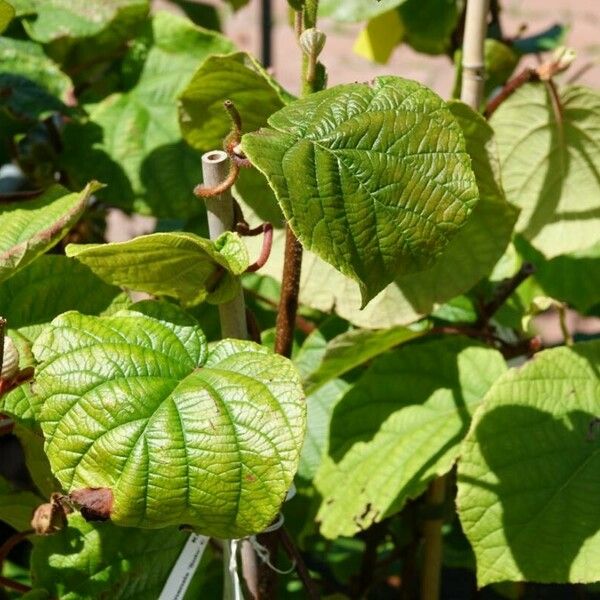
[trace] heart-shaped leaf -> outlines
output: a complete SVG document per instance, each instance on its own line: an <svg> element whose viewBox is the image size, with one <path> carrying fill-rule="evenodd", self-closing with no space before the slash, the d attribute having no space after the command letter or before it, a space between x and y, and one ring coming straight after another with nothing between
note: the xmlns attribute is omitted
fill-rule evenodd
<svg viewBox="0 0 600 600"><path fill-rule="evenodd" d="M180 300L184 305L191 306L206 300L215 303L227 302L240 289L237 276L244 272L249 263L247 250L241 238L236 233L226 232L213 243L192 233L178 232L152 234L138 237L129 241L105 244L69 245L66 249L67 256L73 257L90 268L95 274L108 283L161 296L169 296Z"/></svg>
<svg viewBox="0 0 600 600"><path fill-rule="evenodd" d="M46 438L46 450L55 474L68 491L84 488L111 488L114 499L110 517L118 525L154 528L182 524L192 525L207 535L234 539L262 530L274 518L296 471L305 428L305 406L298 374L290 361L250 342L225 340L208 348L203 333L193 321L180 315L156 318L133 311L123 311L112 317L88 317L72 312L58 317L34 345L34 357L43 362L37 370L35 389L42 407L39 418Z"/></svg>
<svg viewBox="0 0 600 600"><path fill-rule="evenodd" d="M508 199L523 208L516 229L548 258L588 248L600 241L600 94L582 87L565 87L554 97L550 87L543 83L525 85L503 103L492 116L491 124L495 131L501 160L503 181Z"/></svg>
<svg viewBox="0 0 600 600"><path fill-rule="evenodd" d="M448 336L444 339L432 339L398 349L376 359L365 374L336 405L331 421L328 456L324 457L314 482L323 499L317 518L321 521L321 532L328 538L353 534L401 509L406 501L421 494L433 478L448 471L458 456L461 440L468 430L472 414L492 384L507 369L499 351L473 344L470 340L456 336Z"/></svg>
<svg viewBox="0 0 600 600"><path fill-rule="evenodd" d="M600 342L594 341L542 352L520 369L512 369L493 385L475 416L472 428L462 447L458 473L458 509L463 528L476 554L478 586L501 581L533 581L546 583L597 582L600 559L600 513L597 502L600 495L600 380L598 369L600 362Z"/></svg>
<svg viewBox="0 0 600 600"><path fill-rule="evenodd" d="M483 118L460 101L449 102L449 107L462 129L476 178L480 198L467 223L454 237L432 266L426 270L401 276L381 292L361 311L360 290L356 284L310 252L304 252L299 301L321 311L335 311L338 315L361 327L382 328L409 323L432 311L436 303L441 303L472 288L480 279L487 275L502 255L511 237L519 211L506 201L500 182L499 164L492 130ZM282 268L277 258L283 254L283 232L275 231L272 256L261 272L279 278ZM247 238L251 254L260 252L259 240Z"/></svg>
<svg viewBox="0 0 600 600"><path fill-rule="evenodd" d="M266 175L291 226L303 245L360 284L363 305L396 277L428 267L465 223L478 197L477 186L461 129L446 105L435 93L418 83L395 77L379 77L372 85L358 84L342 85L293 102L269 118L270 128L243 136L242 146L253 163Z"/></svg>
<svg viewBox="0 0 600 600"><path fill-rule="evenodd" d="M31 200L4 204L0 205L0 275L0 281L5 280L56 244L68 231L81 216L85 210L89 196L102 186L92 181L81 193L70 193L60 186L53 186L38 198Z"/></svg>

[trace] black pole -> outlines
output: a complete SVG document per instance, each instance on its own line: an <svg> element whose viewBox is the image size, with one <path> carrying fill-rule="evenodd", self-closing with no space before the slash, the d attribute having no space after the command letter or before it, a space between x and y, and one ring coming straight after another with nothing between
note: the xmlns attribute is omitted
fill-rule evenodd
<svg viewBox="0 0 600 600"><path fill-rule="evenodd" d="M272 62L272 9L271 0L261 0L261 60L264 67L267 68L271 66Z"/></svg>

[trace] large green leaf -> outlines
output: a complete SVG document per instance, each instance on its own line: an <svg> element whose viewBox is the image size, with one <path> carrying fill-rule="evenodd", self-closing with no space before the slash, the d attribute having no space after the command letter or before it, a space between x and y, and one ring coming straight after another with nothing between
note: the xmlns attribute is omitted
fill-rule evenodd
<svg viewBox="0 0 600 600"><path fill-rule="evenodd" d="M244 131L253 131L265 125L269 116L284 106L285 101L291 99L266 72L256 60L245 52L220 56L211 56L201 65L179 97L180 105L180 125L185 140L193 147L205 151L222 147L224 139L231 129L231 122L223 107L223 102L228 99L233 101L242 118Z"/></svg>
<svg viewBox="0 0 600 600"><path fill-rule="evenodd" d="M336 405L330 425L329 456L324 457L314 482L323 499L318 514L322 534L329 538L353 534L399 510L407 500L421 494L432 479L448 471L458 456L460 444L469 427L472 414L493 382L505 371L505 363L501 355L495 350L479 346L464 338L449 336L444 339L432 339L401 348L376 359L368 371Z"/></svg>
<svg viewBox="0 0 600 600"><path fill-rule="evenodd" d="M462 447L458 476L459 483L458 506L463 528L475 551L479 586L498 581L575 582L597 582L600 559L600 516L597 500L600 496L600 429L599 425L600 373L600 342L596 341L541 352L521 369L512 369L494 384L474 419L473 426Z"/></svg>
<svg viewBox="0 0 600 600"><path fill-rule="evenodd" d="M85 266L59 255L46 255L40 257L8 280L0 284L0 314L6 318L10 329L18 329L20 334L31 340L37 336L43 324L47 323L60 314L69 310L77 310L85 314L96 314L106 309L121 291L117 288L106 284Z"/></svg>
<svg viewBox="0 0 600 600"><path fill-rule="evenodd" d="M450 102L449 107L462 129L477 182L480 198L465 226L454 237L431 268L421 272L402 276L380 293L361 311L360 290L357 285L310 252L305 252L301 279L300 302L325 312L333 310L342 317L361 327L382 328L409 323L432 311L436 303L442 303L468 290L489 273L503 253L511 237L518 211L506 201L500 183L499 167L492 130L482 117L460 102ZM276 249L283 244L283 233L276 232L274 238L274 252L262 271L279 279L282 267L276 258L283 253ZM248 239L251 255L259 251L258 241Z"/></svg>
<svg viewBox="0 0 600 600"><path fill-rule="evenodd" d="M339 21L344 21L357 22L367 20L388 11L401 5L406 0L379 0L378 2L369 0L346 0L342 2L338 0L321 0L319 4L319 11L321 16L330 17Z"/></svg>
<svg viewBox="0 0 600 600"><path fill-rule="evenodd" d="M53 186L38 198L31 200L4 204L0 206L0 281L5 280L56 244L68 231L81 216L85 210L89 196L101 186L95 182L91 182L80 193L70 193L60 186Z"/></svg>
<svg viewBox="0 0 600 600"><path fill-rule="evenodd" d="M477 199L477 187L461 129L443 101L429 89L415 82L395 77L379 77L371 84L343 85L297 100L269 118L270 128L243 136L242 146L254 165L266 175L292 228L304 246L359 283L363 305L396 277L428 267L465 223Z"/></svg>
<svg viewBox="0 0 600 600"><path fill-rule="evenodd" d="M189 21L165 12L158 12L147 25L147 55L135 86L129 92L112 94L100 103L88 107L91 122L86 124L72 124L65 129L65 149L63 165L74 181L80 181L92 173L109 184L100 196L112 204L161 217L187 217L204 210L202 205L191 192L201 179L200 155L187 146L181 138L178 124L176 99L199 64L209 55L233 50L232 43L219 34L196 27Z"/></svg>
<svg viewBox="0 0 600 600"><path fill-rule="evenodd" d="M57 64L45 55L40 45L29 41L0 37L0 59L2 67L2 73L11 73L15 75L20 75L38 84L51 94L62 100L66 99L67 95L72 89L72 83L68 76L62 72Z"/></svg>
<svg viewBox="0 0 600 600"><path fill-rule="evenodd" d="M174 232L170 233L157 233L138 237L129 241L106 244L70 244L66 249L67 256L75 258L87 266L103 280L112 284L161 296L168 296L178 299L185 305L191 306L207 300L217 303L229 301L239 288L237 276L244 272L249 263L247 250L241 238L236 233L226 232L213 243L192 233Z"/></svg>
<svg viewBox="0 0 600 600"><path fill-rule="evenodd" d="M35 538L31 559L32 582L34 586L48 590L52 596L64 600L142 600L158 598L166 580L190 534L173 527L150 531L117 527L109 523L87 523L80 515L70 515L67 528L54 535ZM202 575L198 570L183 599L199 598Z"/></svg>
<svg viewBox="0 0 600 600"><path fill-rule="evenodd" d="M523 208L516 228L549 258L565 253L583 250L600 241L600 95L584 87L566 87L559 91L560 107L555 106L546 83L524 85L493 113L491 122L496 134L502 166L502 176L508 199Z"/></svg>
<svg viewBox="0 0 600 600"><path fill-rule="evenodd" d="M75 38L90 37L99 33L113 22L118 20L119 12L134 11L147 11L148 0L27 0L28 8L24 22L27 31L31 38L43 43L47 43L64 37Z"/></svg>
<svg viewBox="0 0 600 600"><path fill-rule="evenodd" d="M40 419L46 438L46 450L56 476L68 490L92 487L112 488L114 500L110 518L118 525L154 528L185 523L197 527L203 534L232 539L260 531L272 521L287 491L297 467L305 423L305 405L297 371L288 360L250 342L224 340L208 349L203 332L191 321L180 316L155 318L133 311L123 311L112 317L88 317L72 312L59 316L34 345L34 356L42 362L36 373L36 389L41 407Z"/></svg>
<svg viewBox="0 0 600 600"><path fill-rule="evenodd" d="M4 31L15 15L15 11L12 5L5 0L0 0L0 34Z"/></svg>

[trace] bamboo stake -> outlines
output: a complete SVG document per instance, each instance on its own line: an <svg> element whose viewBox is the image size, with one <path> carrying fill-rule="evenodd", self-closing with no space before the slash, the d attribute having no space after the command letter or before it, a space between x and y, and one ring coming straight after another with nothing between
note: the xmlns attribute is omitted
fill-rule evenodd
<svg viewBox="0 0 600 600"><path fill-rule="evenodd" d="M222 336L224 338L248 339L248 333L243 292L241 285L238 293L231 301L218 305ZM232 230L234 225L234 219L233 200L229 189L218 196L205 199L208 219L209 235L211 240L218 238L222 233ZM205 153L202 157L203 182L208 187L215 187L224 181L229 173L229 160L226 152L218 150ZM248 541L244 540L241 545L242 574L248 590L254 597L258 597L258 567L256 555ZM229 544L225 539L224 544Z"/></svg>
<svg viewBox="0 0 600 600"><path fill-rule="evenodd" d="M230 301L218 306L220 318L222 338L248 339L248 334L243 293L241 285L238 294ZM217 196L205 199L207 213L210 239L214 240L225 232L233 229L234 223L233 201L231 192L228 190ZM202 167L204 186L209 187L215 187L226 179L229 172L229 160L227 154L223 151L212 151L202 155Z"/></svg>
<svg viewBox="0 0 600 600"><path fill-rule="evenodd" d="M462 69L462 79L461 100L475 110L479 111L483 96L485 76L484 57L484 45L487 28L487 18L489 10L489 0L468 0L466 11L466 15L463 48Z"/></svg>

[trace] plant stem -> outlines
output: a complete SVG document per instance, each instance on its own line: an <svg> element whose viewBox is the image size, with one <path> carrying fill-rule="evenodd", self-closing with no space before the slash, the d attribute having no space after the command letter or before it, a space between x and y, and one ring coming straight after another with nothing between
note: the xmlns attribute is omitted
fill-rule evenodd
<svg viewBox="0 0 600 600"><path fill-rule="evenodd" d="M303 248L290 228L287 224L286 231L281 293L276 324L275 352L287 357L291 355L298 302Z"/></svg>
<svg viewBox="0 0 600 600"><path fill-rule="evenodd" d="M567 322L566 316L566 312L567 306L563 303L558 303L557 309L559 320L560 327L563 337L566 346L571 347L574 343L573 337L569 329Z"/></svg>
<svg viewBox="0 0 600 600"><path fill-rule="evenodd" d="M489 0L468 0L466 11L465 29L464 36L462 66L462 79L461 100L467 104L474 110L479 111L483 96L485 76L484 57L484 44L487 28L487 17L489 10Z"/></svg>
<svg viewBox="0 0 600 600"><path fill-rule="evenodd" d="M217 196L205 199L208 221L210 239L214 240L227 231L231 231L234 227L234 216L233 201L230 191L226 190ZM248 339L248 335L243 291L240 284L239 292L231 301L218 305L222 334L222 338ZM206 187L216 187L226 179L229 173L229 160L227 154L223 151L211 151L202 156L203 181Z"/></svg>
<svg viewBox="0 0 600 600"><path fill-rule="evenodd" d="M13 580L2 576L0 576L0 586L5 588L14 590L18 592L25 593L33 589L29 586Z"/></svg>
<svg viewBox="0 0 600 600"><path fill-rule="evenodd" d="M475 326L476 328L480 328L488 323L492 317L501 307L518 287L522 283L535 272L535 268L533 264L525 262L514 276L501 282L495 291L494 297L486 304L481 309L479 318Z"/></svg>
<svg viewBox="0 0 600 600"><path fill-rule="evenodd" d="M307 596L310 600L317 600L320 598L320 594L313 581L309 573L301 554L295 546L286 529L282 526L279 531L280 533L280 538L283 547L290 559L294 561L296 565L296 571L306 590Z"/></svg>
<svg viewBox="0 0 600 600"><path fill-rule="evenodd" d="M275 352L287 357L291 356L298 304L303 248L288 224L286 224L286 233L281 293L276 323ZM258 584L260 597L269 599L276 597L277 575L266 565L260 565L259 570L259 580ZM316 77L311 73L309 57L303 54L302 65L302 84L303 96L318 91L322 78ZM318 0L305 0L302 23L305 29L315 27L318 13ZM267 549L272 557L276 556L280 535L278 531L257 536L258 541ZM300 27L300 19L296 16L296 35L301 34Z"/></svg>
<svg viewBox="0 0 600 600"><path fill-rule="evenodd" d="M421 600L438 600L440 596L441 564L442 558L442 537L441 533L443 522L443 517L433 519L426 519L423 527L424 547L423 564L421 578ZM436 509L444 502L446 490L446 475L432 481L428 489L426 499L429 506Z"/></svg>
<svg viewBox="0 0 600 600"><path fill-rule="evenodd" d="M540 80L536 69L529 67L527 67L512 79L507 82L502 89L486 106L484 113L487 118L490 118L500 105L521 87L528 82Z"/></svg>

